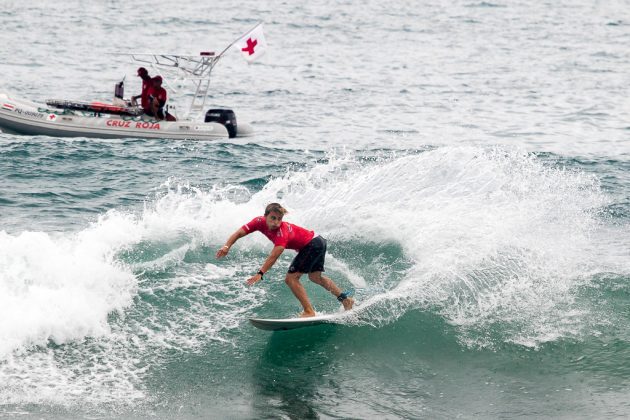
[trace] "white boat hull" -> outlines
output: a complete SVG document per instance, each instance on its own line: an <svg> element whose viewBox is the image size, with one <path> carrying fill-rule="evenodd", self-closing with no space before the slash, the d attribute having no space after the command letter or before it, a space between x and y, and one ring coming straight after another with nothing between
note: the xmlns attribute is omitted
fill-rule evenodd
<svg viewBox="0 0 630 420"><path fill-rule="evenodd" d="M229 138L228 130L224 125L214 122L197 122L186 120L172 122L168 121L159 121L147 116L126 116L51 108L28 101L13 98L4 93L0 93L0 131L28 135L42 135L58 137L126 138L192 139L197 140L225 139ZM238 122L236 137L252 136L253 131L249 124Z"/></svg>

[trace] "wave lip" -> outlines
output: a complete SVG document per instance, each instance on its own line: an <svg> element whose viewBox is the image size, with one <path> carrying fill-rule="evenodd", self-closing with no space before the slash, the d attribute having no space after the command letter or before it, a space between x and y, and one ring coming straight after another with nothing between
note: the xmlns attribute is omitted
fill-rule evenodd
<svg viewBox="0 0 630 420"><path fill-rule="evenodd" d="M55 237L43 232L24 232L16 236L0 231L0 317L3 321L0 327L0 358L4 358L12 351L46 344L50 341L60 344L90 336L108 335L110 329L107 319L109 313L122 310L131 304L135 288L135 276L114 260L114 252L122 238L116 238L116 232L108 232L109 228L97 225L71 237Z"/></svg>

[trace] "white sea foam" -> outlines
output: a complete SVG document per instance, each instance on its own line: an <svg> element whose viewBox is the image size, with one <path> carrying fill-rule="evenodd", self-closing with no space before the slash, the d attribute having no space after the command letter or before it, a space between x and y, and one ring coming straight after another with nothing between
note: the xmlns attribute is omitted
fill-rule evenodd
<svg viewBox="0 0 630 420"><path fill-rule="evenodd" d="M260 302L265 289L245 289L241 270L254 268L236 260L219 267L213 264L182 264L187 252L198 248L210 229L212 238L216 236L211 220L218 208L227 207L245 214L247 210L217 199L215 193L190 192L178 187L168 191L137 216L111 210L84 230L75 234L50 234L42 232L25 232L14 235L0 231L0 335L0 404L40 403L45 402L66 405L78 401L93 403L132 401L145 398L141 378L149 363L160 363L167 351L196 351L210 341L227 341L226 334L240 325L244 314ZM143 277L146 273L169 272L170 276L162 281ZM148 302L137 296L150 296ZM177 297L171 307L171 295ZM226 229L233 229L232 224L226 223Z"/></svg>
<svg viewBox="0 0 630 420"><path fill-rule="evenodd" d="M14 236L0 231L0 317L3 321L0 325L0 358L15 349L35 345L45 345L49 339L59 344L87 336L97 336L109 333L107 314L116 310L121 310L130 304L135 286L135 280L132 274L114 262L112 253L121 237L109 229L90 229L70 238L53 236L40 232L25 232Z"/></svg>
<svg viewBox="0 0 630 420"><path fill-rule="evenodd" d="M133 274L115 260L115 252L122 246L135 240L134 218L115 213L104 216L96 223L78 234L65 235L40 232L25 232L15 235L0 231L0 350L0 404L31 402L51 402L64 404L78 398L88 401L106 401L122 396L137 398L141 392L133 390L131 362L116 358L116 353L90 347L78 352L71 343L82 343L88 338L102 339L99 345L116 343L108 317L112 312L121 312L130 306L136 291L136 280ZM58 359L53 350L45 349L49 342L59 345L66 345L68 360ZM72 364L76 352L83 353L83 357L76 357L78 364Z"/></svg>

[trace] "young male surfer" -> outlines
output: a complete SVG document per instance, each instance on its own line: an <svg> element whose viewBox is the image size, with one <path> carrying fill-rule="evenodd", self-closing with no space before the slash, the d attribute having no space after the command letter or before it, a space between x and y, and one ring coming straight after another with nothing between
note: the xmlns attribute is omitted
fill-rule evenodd
<svg viewBox="0 0 630 420"><path fill-rule="evenodd" d="M255 231L259 231L269 238L275 246L257 273L246 281L250 286L263 279L264 274L272 267L286 248L298 251L297 255L293 260L286 275L285 282L304 308L301 317L311 317L316 315L303 286L300 281L301 274L308 273L309 279L332 293L343 305L346 311L352 308L354 300L345 293L329 278L323 275L326 249L326 240L313 232L282 220L287 211L279 203L272 203L266 206L264 216L256 217L233 233L226 242L216 253L216 259L226 256L234 243L239 239Z"/></svg>

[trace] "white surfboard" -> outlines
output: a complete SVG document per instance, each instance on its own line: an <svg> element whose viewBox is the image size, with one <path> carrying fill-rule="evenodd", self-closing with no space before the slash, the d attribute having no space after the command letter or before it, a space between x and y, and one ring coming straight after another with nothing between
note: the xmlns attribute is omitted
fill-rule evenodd
<svg viewBox="0 0 630 420"><path fill-rule="evenodd" d="M278 331L318 325L330 323L334 323L345 314L341 312L339 313L317 315L313 317L299 318L271 319L257 318L250 318L249 321L257 328L265 330Z"/></svg>

